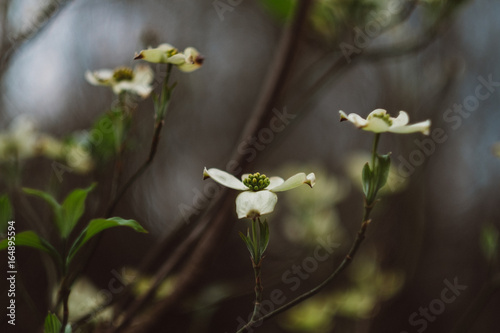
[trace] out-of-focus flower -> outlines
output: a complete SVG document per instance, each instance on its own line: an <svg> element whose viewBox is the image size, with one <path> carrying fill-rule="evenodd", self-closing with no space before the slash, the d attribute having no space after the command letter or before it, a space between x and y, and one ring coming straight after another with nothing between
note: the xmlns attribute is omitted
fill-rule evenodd
<svg viewBox="0 0 500 333"><path fill-rule="evenodd" d="M135 55L134 59L141 59L153 63L163 63L172 64L178 67L182 71L187 72L191 72L201 67L205 58L194 48L190 47L186 48L183 53L179 53L177 49L171 45L166 43L160 45L156 48L150 48L141 51Z"/></svg>
<svg viewBox="0 0 500 333"><path fill-rule="evenodd" d="M336 205L346 198L351 186L348 181L336 177L326 170L323 165L315 163L306 164L290 164L285 166L279 170L279 174L289 174L291 170L301 170L308 169L315 170L315 175L322 181L314 187L314 191L309 191L305 188L287 192L282 195L283 203L279 208L284 208L285 215L281 219L287 223L281 224L283 235L295 244L302 244L314 247L317 245L317 238L326 236L331 237L333 242L337 242L340 244L346 232L341 225L338 211Z"/></svg>
<svg viewBox="0 0 500 333"><path fill-rule="evenodd" d="M45 134L41 134L38 140L37 147L38 152L42 155L52 159L58 159L62 157L64 152L64 143L61 141L49 135Z"/></svg>
<svg viewBox="0 0 500 333"><path fill-rule="evenodd" d="M94 166L94 162L88 148L83 144L71 142L65 146L64 151L64 158L70 168L72 168L75 172L84 174L92 170Z"/></svg>
<svg viewBox="0 0 500 333"><path fill-rule="evenodd" d="M29 117L22 115L15 118L8 129L4 132L0 134L0 161L19 160L30 158L37 155L37 142L39 134L36 130L35 124Z"/></svg>
<svg viewBox="0 0 500 333"><path fill-rule="evenodd" d="M151 84L154 78L154 74L151 68L146 65L138 65L133 70L128 67L120 67L113 70L107 69L103 69L96 71L86 71L85 76L88 82L94 85L110 86L115 94L119 94L126 91L136 94L143 98L147 98L150 94L153 88Z"/></svg>
<svg viewBox="0 0 500 333"><path fill-rule="evenodd" d="M315 183L315 177L314 173L307 174L299 173L287 179L286 181L279 177L271 177L269 178L265 175L259 173L242 175L242 182L232 175L224 171L215 168L207 169L205 168L203 173L204 179L211 178L222 185L236 190L243 191L236 197L236 211L239 219L246 218L254 219L260 216L273 212L275 206L277 202L277 196L275 192L286 191L307 183L312 189Z"/></svg>
<svg viewBox="0 0 500 333"><path fill-rule="evenodd" d="M349 121L357 127L366 131L369 131L377 133L388 132L403 134L417 132L421 132L427 136L430 132L431 121L428 120L414 124L408 125L409 117L405 111L400 111L397 118L390 117L384 109L376 109L369 114L366 119L363 118L357 114L353 113L348 115L342 111L339 111L340 115L340 121Z"/></svg>
<svg viewBox="0 0 500 333"><path fill-rule="evenodd" d="M500 157L500 141L499 143L495 143L492 147L492 151L495 156Z"/></svg>

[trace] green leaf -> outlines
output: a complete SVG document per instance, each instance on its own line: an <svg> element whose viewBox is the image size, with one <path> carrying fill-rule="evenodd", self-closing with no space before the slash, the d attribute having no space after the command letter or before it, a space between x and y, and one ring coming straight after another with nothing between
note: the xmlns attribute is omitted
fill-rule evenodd
<svg viewBox="0 0 500 333"><path fill-rule="evenodd" d="M137 221L133 220L126 220L119 217L111 217L113 218L103 219L105 218L95 219L91 220L88 225L81 233L77 239L76 239L71 248L68 255L67 262L68 263L72 260L74 256L83 245L89 241L92 237L101 232L105 230L110 228L124 226L129 227L138 232L147 233L147 232Z"/></svg>
<svg viewBox="0 0 500 333"><path fill-rule="evenodd" d="M75 189L67 196L61 206L52 195L43 191L27 188L22 188L25 193L39 197L46 201L52 208L56 224L59 230L60 235L63 239L67 238L77 223L84 211L86 198L89 192L95 187L95 183L85 189Z"/></svg>
<svg viewBox="0 0 500 333"><path fill-rule="evenodd" d="M46 318L45 317L44 329L44 333L59 333L62 325L58 318L55 314L49 312Z"/></svg>
<svg viewBox="0 0 500 333"><path fill-rule="evenodd" d="M85 189L76 189L69 194L64 201L62 205L61 214L63 222L61 228L61 238L67 238L75 226L82 215L85 209L85 201L88 193L94 189L95 183Z"/></svg>
<svg viewBox="0 0 500 333"><path fill-rule="evenodd" d="M28 194L36 196L46 201L51 207L53 211L55 222L61 234L63 229L62 208L61 206L54 197L48 193L39 190L28 188L23 188L23 191Z"/></svg>
<svg viewBox="0 0 500 333"><path fill-rule="evenodd" d="M291 17L294 8L297 2L298 1L292 0L260 0L261 3L270 14L280 21L283 22L287 21Z"/></svg>
<svg viewBox="0 0 500 333"><path fill-rule="evenodd" d="M368 198L372 182L372 172L370 168L368 161L364 166L362 172L362 182L363 194L364 192L366 198Z"/></svg>
<svg viewBox="0 0 500 333"><path fill-rule="evenodd" d="M250 253L252 258L254 257L254 252L253 248L254 248L253 244L250 238L250 237L245 236L243 233L239 232L239 234L242 239L245 243Z"/></svg>
<svg viewBox="0 0 500 333"><path fill-rule="evenodd" d="M13 215L12 206L9 198L7 195L3 195L1 196L0 197L0 231L1 233L5 233L7 229L7 223L12 220L14 216Z"/></svg>
<svg viewBox="0 0 500 333"><path fill-rule="evenodd" d="M92 153L96 161L99 161L100 165L104 165L109 159L113 157L120 148L122 143L122 137L124 133L125 127L124 127L127 122L125 118L124 113L120 108L115 108L109 111L104 114L94 123L91 131L98 134L100 139L99 144L93 144L91 140L87 139L89 144L92 148Z"/></svg>
<svg viewBox="0 0 500 333"><path fill-rule="evenodd" d="M261 223L259 219L260 227L260 255L262 258L262 256L267 248L269 241L270 236L269 235L269 227L266 219L262 222Z"/></svg>
<svg viewBox="0 0 500 333"><path fill-rule="evenodd" d="M62 324L56 315L50 312L49 312L46 318L45 317L44 328L44 333L59 333L61 329L62 325ZM72 333L72 329L70 324L68 324L65 329L63 333Z"/></svg>
<svg viewBox="0 0 500 333"><path fill-rule="evenodd" d="M29 247L49 253L56 261L58 265L61 263L59 254L51 244L46 240L38 236L35 232L31 231L25 231L17 234L13 237L6 238L0 241L0 251L8 248L9 244L9 241L17 246L25 246Z"/></svg>
<svg viewBox="0 0 500 333"><path fill-rule="evenodd" d="M377 153L376 158L376 164L374 173L375 175L375 191L377 192L386 184L390 169L390 154L384 155L378 155Z"/></svg>
<svg viewBox="0 0 500 333"><path fill-rule="evenodd" d="M500 234L498 230L492 224L488 224L483 227L481 231L480 239L481 249L484 255L487 260L492 260L497 254L498 256Z"/></svg>

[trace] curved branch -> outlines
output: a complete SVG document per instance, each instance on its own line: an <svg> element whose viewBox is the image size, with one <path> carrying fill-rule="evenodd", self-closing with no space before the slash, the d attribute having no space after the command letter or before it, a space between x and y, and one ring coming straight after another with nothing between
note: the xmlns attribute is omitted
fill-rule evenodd
<svg viewBox="0 0 500 333"><path fill-rule="evenodd" d="M206 232L191 256L190 265L181 272L174 293L156 306L146 323L141 324L140 332L146 332L153 327L170 308L178 304L178 300L182 298L196 283L209 263L213 252L223 240L232 221L229 215L230 209L233 205L233 199L221 194L218 201L211 206L223 208L214 212L218 215L213 219L208 216L200 222ZM267 78L258 101L241 137L241 141L245 141L246 138L255 134L266 124L272 116L272 107L281 96L290 73L295 56L300 34L303 29L305 21L312 3L312 0L302 0L298 4L292 25L285 31L275 58L271 66L272 71ZM121 323L113 332L118 332L125 328L139 312L156 291L157 285L154 285L147 293L147 297L141 297L128 308ZM171 269L165 269L176 265L172 260L167 260L160 269L155 279L161 281ZM235 161L239 167L244 168L250 163L244 159L235 146L231 160ZM211 228L206 228L209 224ZM133 327L130 331L134 331Z"/></svg>

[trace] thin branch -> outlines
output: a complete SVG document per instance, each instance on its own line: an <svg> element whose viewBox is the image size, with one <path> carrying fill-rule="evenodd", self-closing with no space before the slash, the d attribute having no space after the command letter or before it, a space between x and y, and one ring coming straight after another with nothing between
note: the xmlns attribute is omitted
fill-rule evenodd
<svg viewBox="0 0 500 333"><path fill-rule="evenodd" d="M316 287L299 296L293 300L277 309L263 316L256 320L252 320L236 332L241 333L256 324L260 324L265 321L287 310L309 298L321 291L326 286L338 276L341 272L347 268L354 258L361 244L365 237L366 230L371 221L370 219L364 219L358 232L355 240L350 250L336 270L326 279ZM369 211L365 211L365 217L369 217Z"/></svg>
<svg viewBox="0 0 500 333"><path fill-rule="evenodd" d="M156 154L161 132L164 125L164 119L155 122L155 127L153 136L148 157L138 170L131 176L121 189L109 206L105 214L106 217L110 217L119 202L123 196L130 187L149 167L153 161Z"/></svg>
<svg viewBox="0 0 500 333"><path fill-rule="evenodd" d="M18 35L12 36L8 36L6 31L3 31L2 42L0 52L2 54L3 58L0 63L0 77L2 76L17 48L24 43L34 39L43 32L52 20L55 19L65 6L73 0L54 0L49 3L43 8L39 10L39 15L36 15L37 21L35 22L31 22L31 25L23 31L21 31ZM2 26L7 27L7 21L6 19ZM5 2L5 9L9 5Z"/></svg>
<svg viewBox="0 0 500 333"><path fill-rule="evenodd" d="M272 115L272 107L280 97L283 92L286 81L289 76L295 56L300 34L302 30L312 2L311 0L301 0L298 5L292 25L285 31L275 58L271 66L272 71L267 78L261 94L252 114L251 118L243 132L241 138L242 142L248 137L258 132L266 123ZM221 195L219 201L214 203L211 207L218 206L224 210L218 210L215 219L207 218L199 222L204 225L203 231L207 231L192 255L191 264L182 271L174 293L155 307L154 312L146 324L141 325L140 331L145 332L156 324L156 323L170 307L174 306L193 286L202 274L205 268L209 263L213 252L223 240L223 236L230 230L229 226L232 222L228 213L230 208L234 204L232 199L228 200L226 195ZM144 306L146 298L141 298L132 304L128 309L123 320L113 332L118 332L125 328L134 317L138 315L140 309ZM231 158L243 169L249 164L238 151L236 145ZM173 267L177 264L171 260L167 260L159 271L165 274L165 267ZM153 286L147 293L153 293L157 286ZM205 227L210 224L210 228Z"/></svg>

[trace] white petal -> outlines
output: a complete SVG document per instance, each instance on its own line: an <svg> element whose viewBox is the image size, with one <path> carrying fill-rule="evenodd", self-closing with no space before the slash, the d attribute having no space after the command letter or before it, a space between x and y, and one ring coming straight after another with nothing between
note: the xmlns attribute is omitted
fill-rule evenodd
<svg viewBox="0 0 500 333"><path fill-rule="evenodd" d="M403 126L407 125L409 121L409 117L407 113L404 111L400 111L398 117L396 118L392 118L392 126L395 127Z"/></svg>
<svg viewBox="0 0 500 333"><path fill-rule="evenodd" d="M274 176L269 178L270 182L270 186L269 184L267 188L265 189L270 190L271 190L275 188L284 183L284 180L280 177L278 177Z"/></svg>
<svg viewBox="0 0 500 333"><path fill-rule="evenodd" d="M267 190L263 190L255 192L251 191L247 191L240 193L236 199L236 211L239 219L246 218L250 218L252 219L273 212L275 206L277 202L277 195Z"/></svg>
<svg viewBox="0 0 500 333"><path fill-rule="evenodd" d="M137 84L138 84L150 85L154 78L154 73L152 69L147 65L137 65L134 69L134 77L133 82Z"/></svg>
<svg viewBox="0 0 500 333"><path fill-rule="evenodd" d="M340 121L347 121L345 120L352 122L356 127L361 128L367 126L368 122L363 118L357 114L353 113L346 115L343 111L339 111L341 117Z"/></svg>
<svg viewBox="0 0 500 333"><path fill-rule="evenodd" d="M158 45L157 49L161 50L162 51L167 52L171 50L173 50L176 48L170 44L166 43L164 43L159 45Z"/></svg>
<svg viewBox="0 0 500 333"><path fill-rule="evenodd" d="M421 132L426 135L429 135L430 132L431 120L427 120L422 122L405 126L395 127L390 129L389 131L395 133L404 134L417 132Z"/></svg>
<svg viewBox="0 0 500 333"><path fill-rule="evenodd" d="M282 184L278 186L271 189L273 192L277 192L289 190L299 186L303 184L307 184L312 187L314 185L315 179L315 175L312 173L306 176L306 174L304 173L299 173L289 178Z"/></svg>
<svg viewBox="0 0 500 333"><path fill-rule="evenodd" d="M309 185L311 188L314 187L316 179L315 174L313 173L311 173L306 176L306 180L305 184Z"/></svg>
<svg viewBox="0 0 500 333"><path fill-rule="evenodd" d="M204 59L201 55L196 49L192 47L189 47L184 50L185 62L178 67L181 71L187 72L191 72L201 67L203 63Z"/></svg>
<svg viewBox="0 0 500 333"><path fill-rule="evenodd" d="M368 121L368 125L362 128L364 130L373 132L378 133L386 132L389 131L390 125L384 120L377 117L373 118Z"/></svg>
<svg viewBox="0 0 500 333"><path fill-rule="evenodd" d="M151 48L144 50L140 51L140 53L135 55L134 60L141 59L145 60L146 61L154 63L166 63L167 61L167 56L166 51L159 48Z"/></svg>
<svg viewBox="0 0 500 333"><path fill-rule="evenodd" d="M101 69L103 70L96 71L90 72L92 71L86 71L85 76L86 80L93 85L110 85L112 80L114 71L113 70L105 69Z"/></svg>
<svg viewBox="0 0 500 333"><path fill-rule="evenodd" d="M248 190L248 187L246 186L239 180L234 176L224 171L215 168L207 169L205 168L203 173L204 179L211 178L215 181L227 187L237 190L243 191Z"/></svg>
<svg viewBox="0 0 500 333"><path fill-rule="evenodd" d="M181 54L179 53L167 58L169 59L167 61L167 62L178 66L182 65L186 62L186 58L184 54Z"/></svg>
<svg viewBox="0 0 500 333"><path fill-rule="evenodd" d="M387 113L388 112L384 109L376 109L371 112L370 113L366 118L368 121L374 117L382 117L386 115Z"/></svg>

